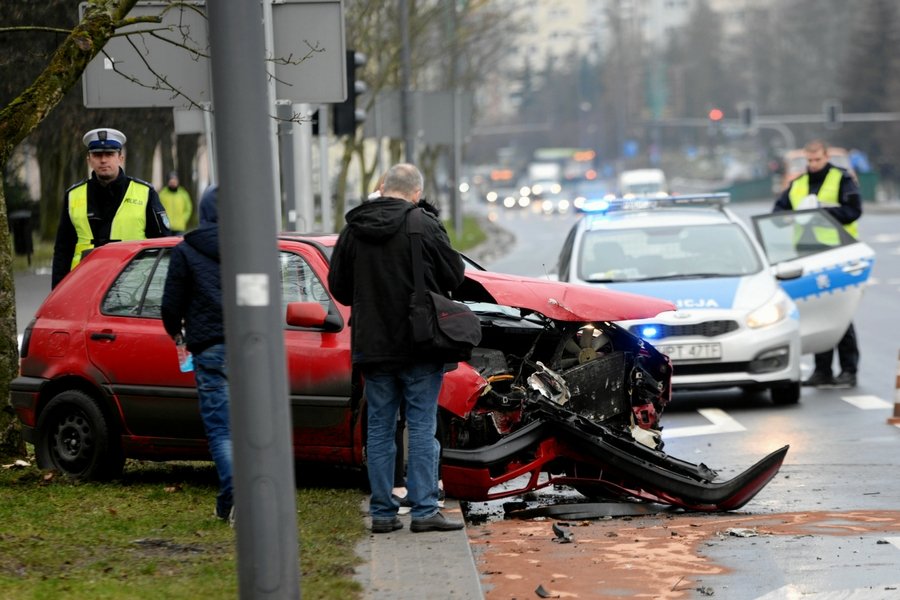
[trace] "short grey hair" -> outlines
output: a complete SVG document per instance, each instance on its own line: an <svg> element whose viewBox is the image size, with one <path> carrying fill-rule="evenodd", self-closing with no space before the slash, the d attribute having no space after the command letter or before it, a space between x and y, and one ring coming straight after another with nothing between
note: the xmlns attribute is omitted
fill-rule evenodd
<svg viewBox="0 0 900 600"><path fill-rule="evenodd" d="M385 176L383 184L383 196L398 196L409 199L418 191L422 191L424 184L424 179L422 174L414 165L406 163L402 163L394 165L390 168Z"/></svg>

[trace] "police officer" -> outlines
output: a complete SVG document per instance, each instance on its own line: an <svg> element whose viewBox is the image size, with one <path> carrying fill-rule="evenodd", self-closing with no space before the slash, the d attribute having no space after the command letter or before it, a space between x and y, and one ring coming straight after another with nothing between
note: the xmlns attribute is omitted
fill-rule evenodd
<svg viewBox="0 0 900 600"><path fill-rule="evenodd" d="M179 175L175 170L168 174L167 184L159 190L159 196L168 216L173 234L182 235L187 229L187 225L193 211L192 201L189 193L184 187L180 186Z"/></svg>
<svg viewBox="0 0 900 600"><path fill-rule="evenodd" d="M805 145L804 150L807 162L807 172L793 180L776 201L773 211L800 210L819 207L823 208L842 225L854 238L858 237L857 222L862 213L861 196L856 180L845 170L835 166L829 162L827 144L820 140L813 140ZM835 388L855 388L859 356L859 352L854 328L852 322L847 331L839 342L837 348L841 373L835 378L832 373L833 348L815 355L815 370L809 379L803 382L804 386ZM829 239L829 233L833 238L833 231L814 231L817 245L837 245L838 239Z"/></svg>
<svg viewBox="0 0 900 600"><path fill-rule="evenodd" d="M51 288L55 287L92 249L112 241L134 240L166 236L171 234L167 215L153 186L146 182L126 175L123 168L123 147L127 139L121 131L108 128L90 130L83 137L83 142L88 149L87 162L92 172L90 177L77 183L66 191L54 248Z"/></svg>

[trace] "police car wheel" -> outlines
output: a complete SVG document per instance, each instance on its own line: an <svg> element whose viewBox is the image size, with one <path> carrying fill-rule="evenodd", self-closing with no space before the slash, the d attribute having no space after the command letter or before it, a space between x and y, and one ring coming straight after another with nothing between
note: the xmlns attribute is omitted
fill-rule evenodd
<svg viewBox="0 0 900 600"><path fill-rule="evenodd" d="M799 402L801 391L801 382L797 381L784 384L777 385L770 388L770 393L773 404L778 405L793 405Z"/></svg>

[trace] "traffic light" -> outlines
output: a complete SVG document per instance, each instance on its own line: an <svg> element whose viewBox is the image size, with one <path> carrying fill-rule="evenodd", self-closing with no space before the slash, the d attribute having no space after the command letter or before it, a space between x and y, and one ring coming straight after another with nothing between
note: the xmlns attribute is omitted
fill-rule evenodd
<svg viewBox="0 0 900 600"><path fill-rule="evenodd" d="M366 84L362 81L357 79L357 70L367 62L365 54L351 50L346 50L346 66L347 88L348 93L347 98L344 102L333 105L333 131L336 136L354 134L357 128L365 119L365 110L356 106L357 98L367 90Z"/></svg>
<svg viewBox="0 0 900 600"><path fill-rule="evenodd" d="M756 113L755 106L751 103L744 103L739 106L739 113L741 126L746 129L753 129L756 124Z"/></svg>
<svg viewBox="0 0 900 600"><path fill-rule="evenodd" d="M708 114L709 121L717 122L722 120L724 116L724 112L718 108L711 108Z"/></svg>
<svg viewBox="0 0 900 600"><path fill-rule="evenodd" d="M842 106L840 101L836 100L827 100L823 103L823 107L825 119L825 127L829 129L839 129L842 125Z"/></svg>

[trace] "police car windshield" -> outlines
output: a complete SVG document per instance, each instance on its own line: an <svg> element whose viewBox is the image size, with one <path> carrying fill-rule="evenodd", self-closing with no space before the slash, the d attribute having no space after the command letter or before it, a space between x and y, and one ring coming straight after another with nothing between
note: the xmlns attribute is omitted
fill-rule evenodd
<svg viewBox="0 0 900 600"><path fill-rule="evenodd" d="M579 278L584 281L602 283L650 280L743 276L759 272L763 266L758 254L743 229L734 223L685 225L631 229L585 231L578 259Z"/></svg>

